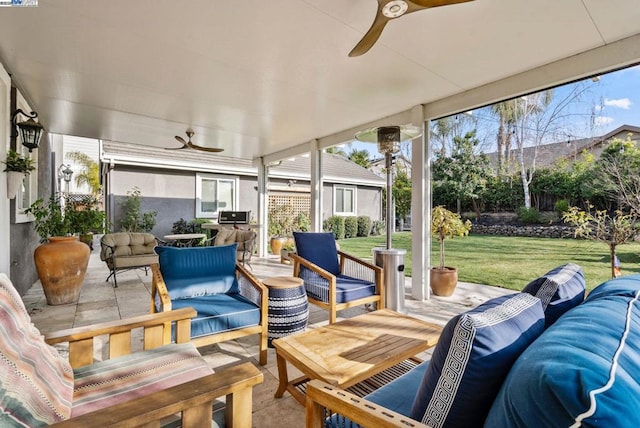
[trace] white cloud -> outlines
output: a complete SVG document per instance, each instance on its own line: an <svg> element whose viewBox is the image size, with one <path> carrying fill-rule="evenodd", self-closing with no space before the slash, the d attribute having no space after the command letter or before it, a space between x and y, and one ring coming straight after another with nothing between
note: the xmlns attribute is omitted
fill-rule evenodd
<svg viewBox="0 0 640 428"><path fill-rule="evenodd" d="M604 101L604 105L606 106L615 107L627 110L629 110L631 106L632 102L627 98L623 98L621 99L605 99Z"/></svg>
<svg viewBox="0 0 640 428"><path fill-rule="evenodd" d="M594 121L595 123L595 125L600 126L610 124L610 123L614 122L614 118L605 116L597 116Z"/></svg>

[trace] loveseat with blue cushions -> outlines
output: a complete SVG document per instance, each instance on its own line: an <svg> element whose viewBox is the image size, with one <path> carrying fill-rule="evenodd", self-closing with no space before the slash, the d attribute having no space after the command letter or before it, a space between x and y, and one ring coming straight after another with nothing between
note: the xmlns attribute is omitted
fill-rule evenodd
<svg viewBox="0 0 640 428"><path fill-rule="evenodd" d="M191 321L191 340L198 347L255 334L259 335L259 361L262 366L267 363L267 337L268 291L260 281L236 261L237 244L219 246L178 248L174 247L156 247L160 263L151 265L152 274L151 313L193 306L198 315Z"/></svg>
<svg viewBox="0 0 640 428"><path fill-rule="evenodd" d="M409 372L363 398L315 380L307 385L307 427L497 427L640 427L640 275L633 275L605 282L596 288L584 299L584 276L578 265L568 264L557 268L528 284L522 292L496 298L450 320L445 327L431 358Z"/></svg>

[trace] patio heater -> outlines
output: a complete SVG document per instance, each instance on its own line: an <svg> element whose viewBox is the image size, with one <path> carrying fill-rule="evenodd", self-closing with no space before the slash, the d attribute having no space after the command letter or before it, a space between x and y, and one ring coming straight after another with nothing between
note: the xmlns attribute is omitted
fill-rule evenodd
<svg viewBox="0 0 640 428"><path fill-rule="evenodd" d="M421 133L418 128L406 126L384 126L361 131L356 134L356 139L360 141L377 143L379 152L385 156L386 182L386 248L378 247L372 249L373 258L376 265L383 268L384 281L386 300L385 306L397 312L406 313L404 306L404 286L405 282L404 265L404 258L406 254L406 249L392 249L392 233L395 226L391 220L393 212L392 196L393 176L393 156L400 151L400 142L418 137Z"/></svg>

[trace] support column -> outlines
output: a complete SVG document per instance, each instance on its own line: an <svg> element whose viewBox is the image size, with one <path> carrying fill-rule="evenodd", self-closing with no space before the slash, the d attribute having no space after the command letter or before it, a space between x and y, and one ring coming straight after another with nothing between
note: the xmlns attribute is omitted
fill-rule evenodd
<svg viewBox="0 0 640 428"><path fill-rule="evenodd" d="M412 125L422 128L422 136L412 141L412 162L411 173L412 195L411 209L412 249L412 298L421 301L430 298L429 272L431 247L430 223L431 203L430 169L429 129L428 124L425 120L423 106L417 106L412 109Z"/></svg>
<svg viewBox="0 0 640 428"><path fill-rule="evenodd" d="M268 168L264 163L264 158L261 156L258 160L257 173L258 171L257 182L257 199L258 197L257 210L258 222L261 226L258 230L258 257L264 257L267 255L268 233L268 194L267 190L268 176Z"/></svg>
<svg viewBox="0 0 640 428"><path fill-rule="evenodd" d="M0 271L9 275L10 273L10 201L7 197L7 175L2 172L0 182ZM0 63L0 138L3 143L0 147L0 159L5 160L8 148L10 131L9 126L10 110L10 96L11 78Z"/></svg>
<svg viewBox="0 0 640 428"><path fill-rule="evenodd" d="M311 232L322 232L323 196L322 161L322 151L318 149L318 141L313 139L310 143L310 212Z"/></svg>

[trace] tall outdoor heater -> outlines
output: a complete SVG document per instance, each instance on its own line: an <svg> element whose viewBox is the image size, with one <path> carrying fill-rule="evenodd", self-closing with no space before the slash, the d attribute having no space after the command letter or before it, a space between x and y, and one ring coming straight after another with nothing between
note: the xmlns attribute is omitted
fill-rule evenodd
<svg viewBox="0 0 640 428"><path fill-rule="evenodd" d="M404 301L404 286L405 282L404 265L404 258L406 254L406 249L392 249L392 233L395 225L391 221L392 217L393 157L400 149L400 142L415 138L420 135L420 131L417 127L385 126L361 131L356 134L356 139L360 141L377 143L379 152L385 156L386 182L386 248L377 247L372 250L375 265L383 268L384 281L386 300L385 307L405 314Z"/></svg>

